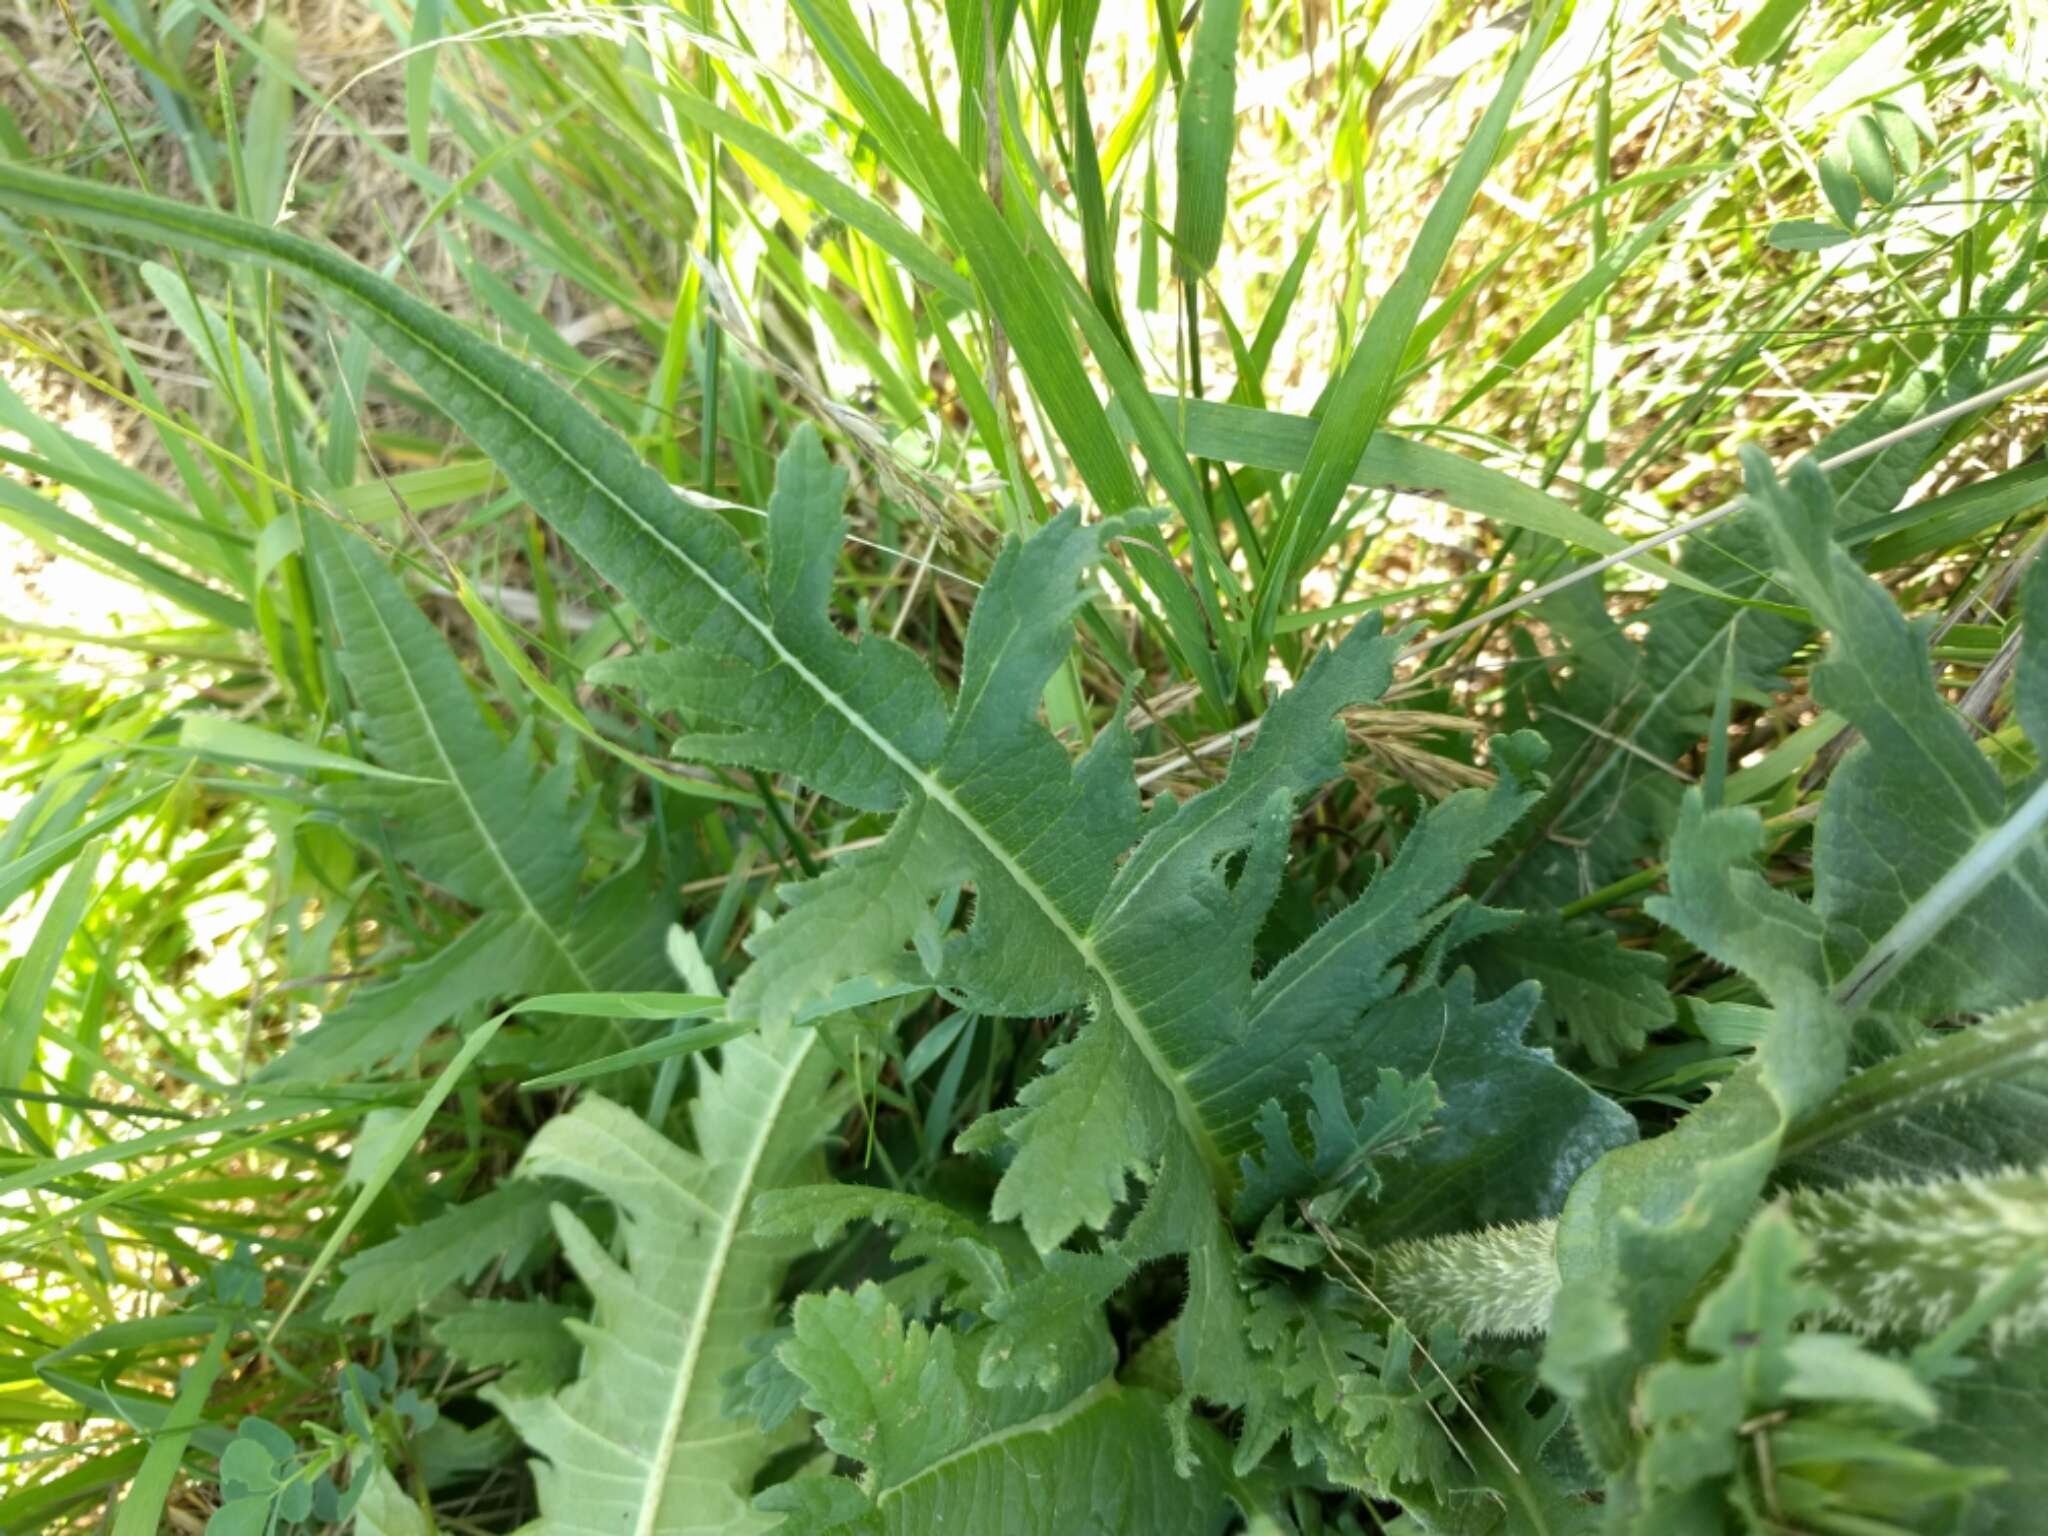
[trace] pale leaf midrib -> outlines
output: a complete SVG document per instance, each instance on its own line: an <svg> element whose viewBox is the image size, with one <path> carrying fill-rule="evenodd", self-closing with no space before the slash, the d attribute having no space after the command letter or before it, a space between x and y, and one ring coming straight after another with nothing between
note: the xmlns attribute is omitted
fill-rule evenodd
<svg viewBox="0 0 2048 1536"><path fill-rule="evenodd" d="M821 1036L811 1028L785 1065L767 1110L756 1122L758 1130L741 1165L702 1284L654 1457L650 1460L646 1492L635 1528L636 1536L654 1536L669 1466L679 1445L682 1420L688 1410L697 1364L715 1311L723 1275L744 1218L747 1201L794 1084Z"/></svg>
<svg viewBox="0 0 2048 1536"><path fill-rule="evenodd" d="M1966 1093L1972 1085L1995 1078L2009 1084L2020 1072L2048 1056L2048 1002L2034 1002L1997 1015L1962 1033L1919 1049L1902 1052L1851 1078L1821 1110L1805 1118L1786 1138L1783 1156L1790 1158L1813 1147L1855 1136L1875 1124Z"/></svg>
<svg viewBox="0 0 2048 1536"><path fill-rule="evenodd" d="M1914 896L1889 928L1872 942L1834 991L1838 1002L1867 1005L1904 967L1956 917L1996 882L2007 880L2041 916L2048 917L2048 896L2012 865L2048 823L2048 780L2044 780L2004 819L1980 831L1978 838L1930 885Z"/></svg>
<svg viewBox="0 0 2048 1536"><path fill-rule="evenodd" d="M1173 1096L1178 1117L1211 1167L1223 1166L1211 1135L1179 1074L1164 1058L1138 1010L1088 937L1074 928L1047 893L939 778L917 763L786 647L771 625L755 613L557 439L456 356L407 324L392 308L379 309L379 317L408 336L484 393L549 449L558 462L574 472L684 566L760 637L773 653L821 699L971 834L1081 957L1101 983L1114 1012L1155 1075Z"/></svg>
<svg viewBox="0 0 2048 1536"><path fill-rule="evenodd" d="M1057 1408L979 1438L949 1453L893 1485L878 1491L874 1498L877 1506L900 1497L920 1482L937 1476L954 1464L1023 1437L1054 1434L1066 1424L1122 1390L1113 1376L1108 1376L1083 1393Z"/></svg>
<svg viewBox="0 0 2048 1536"><path fill-rule="evenodd" d="M85 198L62 178L0 165L0 185L25 183L29 196L49 199L89 222L139 224L161 236L167 228L198 244L248 253L306 276L421 348L497 404L506 417L517 422L562 465L628 517L635 527L666 549L751 628L826 703L955 820L989 853L1083 960L1102 985L1112 1010L1175 1103L1178 1118L1212 1168L1224 1167L1184 1081L1164 1059L1135 1006L1088 939L1074 929L1047 894L940 781L908 757L790 652L771 628L565 446L404 312L415 305L436 324L457 324L394 288L399 304L360 283L390 285L354 262L295 236L267 230L252 233L225 215L207 215L142 194L96 188L97 198Z"/></svg>
<svg viewBox="0 0 2048 1536"><path fill-rule="evenodd" d="M403 659L403 653L369 589L352 563L345 559L341 562L359 589L380 637L397 663L394 667L442 767L445 779L458 798L481 843L517 897L526 917L566 962L584 991L600 990L576 955L538 910L468 790Z"/></svg>

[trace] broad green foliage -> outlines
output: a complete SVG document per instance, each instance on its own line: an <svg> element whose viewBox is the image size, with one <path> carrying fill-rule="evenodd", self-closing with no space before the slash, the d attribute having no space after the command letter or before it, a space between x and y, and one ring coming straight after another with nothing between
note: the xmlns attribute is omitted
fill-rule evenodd
<svg viewBox="0 0 2048 1536"><path fill-rule="evenodd" d="M1526 843L1500 877L1494 894L1517 905L1562 904L1607 886L1640 858L1658 852L1676 824L1683 789L1682 760L1704 736L1721 691L1767 696L1782 686L1784 669L1811 628L1787 614L1709 596L1697 588L1672 584L1643 612L1641 644L1630 639L1583 585L1560 598L1547 612L1570 640L1571 675L1560 684L1541 666L1511 696L1512 710L1553 744L1553 791L1530 824L1543 835ZM1848 452L1928 412L1961 400L1985 387L1987 335L1975 326L1959 330L1935 353L1816 447L1815 459ZM1678 568L1713 590L1744 600L1782 601L1773 578L1777 550L1770 514L1753 503L1688 543ZM1851 534L1891 513L1942 439L1930 433L1902 441L1833 474L1832 500L1816 536ZM1986 288L1982 307L1997 313L2022 289L2028 273L2021 267Z"/></svg>
<svg viewBox="0 0 2048 1536"><path fill-rule="evenodd" d="M2039 1002L1992 1017L1970 1027L1927 1036L1852 1077L1822 1111L1801 1121L1786 1148L1793 1174L1836 1182L1881 1174L1917 1178L1931 1168L1985 1170L2033 1158L2042 1146L2048 1121L2048 1089L2041 1070L2048 1057L2048 1009Z"/></svg>
<svg viewBox="0 0 2048 1536"><path fill-rule="evenodd" d="M1649 909L1723 963L1752 977L1776 1010L1757 1057L1669 1134L1607 1157L1572 1192L1556 1239L1561 1284L1545 1366L1547 1379L1572 1399L1590 1449L1605 1469L1619 1476L1637 1457L1631 1417L1639 1371L1658 1354L1662 1335L1747 1217L1794 1123L1823 1111L1845 1073L1852 1017L1902 1000L1921 1019L2040 986L2043 950L2025 936L2039 840L2002 845L2004 796L1995 774L1935 693L1925 657L1895 606L1830 538L1830 491L1809 460L1782 486L1758 454L1748 460L1752 495L1769 520L1779 563L1834 638L1815 680L1819 694L1870 738L1843 766L1821 812L1812 904L1766 885L1750 863L1763 835L1754 812L1706 808L1697 790L1687 795L1673 849L1670 894ZM1954 921L1983 924L1972 974L1963 975L1920 945ZM1638 1482L1618 1484L1617 1521L1653 1519ZM1930 818L1922 795L1936 785L1942 809ZM2019 688L2040 689L2048 679L2027 675Z"/></svg>
<svg viewBox="0 0 2048 1536"><path fill-rule="evenodd" d="M573 905L580 860L577 833L568 811L568 776L560 770L535 776L527 737L502 742L486 727L453 656L375 553L360 539L337 534L320 518L307 521L341 648L337 657L361 716L365 747L379 764L434 781L419 785L378 786L361 791L361 813L404 830L409 860L430 880L473 907L513 913L530 925L528 942L548 946ZM588 991L592 981L563 946L558 960Z"/></svg>
<svg viewBox="0 0 2048 1536"><path fill-rule="evenodd" d="M568 1325L579 1316L576 1310L559 1304L535 1301L475 1299L434 1323L433 1338L467 1369L504 1368L498 1382L507 1394L521 1398L543 1395L562 1387L576 1375L582 1348Z"/></svg>
<svg viewBox="0 0 2048 1536"><path fill-rule="evenodd" d="M1289 807L1337 770L1342 738L1329 717L1386 687L1394 644L1359 628L1280 698L1229 780L1184 806L1160 805L1141 825L1124 732L1112 728L1077 766L1035 717L1038 698L1067 646L1080 577L1112 527L1084 528L1071 513L1006 551L976 606L953 711L912 655L877 636L856 645L822 615L842 481L804 432L779 466L765 570L754 565L727 524L686 505L569 395L366 272L296 239L134 196L79 198L53 179L7 169L0 176L41 207L248 254L308 277L364 322L594 566L623 590L674 652L612 668L696 722L678 748L715 761L784 769L859 807L908 806L881 848L847 861L795 897L733 997L734 1012L772 1027L843 981L939 952L936 979L987 1012L1016 1016L1092 1003L1150 1069L1143 1093L1091 1100L1084 1118L1025 1115L1005 1127L1019 1147L1114 1122L1165 1124L1139 1100L1157 1093L1206 1165L1227 1179L1262 1104L1299 1093L1307 1057L1322 1050L1350 1084L1382 1063L1361 1058L1373 1040L1411 1063L1454 1047L1437 1079L1445 1097L1513 1098L1519 1156L1489 1173L1501 1187L1434 1217L1490 1219L1514 1201L1550 1205L1586 1158L1626 1133L1614 1111L1533 1053L1509 1075L1494 1069L1535 999L1478 1010L1458 981L1390 1004L1381 1030L1353 1026L1400 983L1394 960L1426 935L1463 872L1527 803L1513 792L1534 764L1532 744L1503 742L1501 790L1450 800L1404 850L1383 884L1253 988L1250 947L1276 887ZM1041 1210L1027 1225L1048 1246L1087 1219L1028 1186L1028 1162L999 1208ZM973 881L976 918L965 934L938 941L927 914L941 892ZM1287 1034L1278 1054L1267 1021L1284 1008ZM1452 1144L1469 1161L1491 1129ZM1141 1157L1165 1155L1157 1133L1144 1133Z"/></svg>
<svg viewBox="0 0 2048 1536"><path fill-rule="evenodd" d="M1050 1532L1084 1527L1161 1533L1220 1529L1224 1509L1213 1473L1179 1469L1156 1398L1107 1378L1079 1393L1054 1397L1030 1387L986 1387L951 1329L906 1322L878 1289L870 1284L857 1291L803 1297L796 1306L793 1335L779 1353L799 1379L825 1445L868 1469L859 1491L844 1482L806 1479L786 1484L763 1502L792 1516L782 1530L911 1533L961 1527L986 1528L1006 1510L1028 1511L1025 1528Z"/></svg>
<svg viewBox="0 0 2048 1536"><path fill-rule="evenodd" d="M322 172L286 192L298 55L279 25L117 0L98 19L146 68L163 121L134 166L175 142L203 195L176 202L105 184L92 147L33 153L0 91L0 283L37 367L115 378L182 494L50 424L0 381L0 520L177 608L183 628L114 635L148 685L69 708L71 655L6 673L41 708L0 862L14 962L0 973L0 1178L21 1252L62 1243L11 1300L8 1427L39 1425L0 1527L612 1536L1397 1530L1432 1536L1904 1536L2032 1530L2048 1374L2048 559L2038 559L2039 464L1974 474L1979 396L2039 384L2038 148L1924 123L1930 94L1997 90L2032 124L1988 12L1830 23L1831 52L1802 55L1800 0L1715 27L1544 5L1457 37L1452 16L1338 18L1339 70L1306 76L1332 195L1273 285L1231 265L1259 214L1238 134L1294 135L1296 75L1263 65L1327 18L1218 0L1154 15L1124 103L1103 111L1096 1L948 0L906 68L862 6L795 0L815 61L792 73L717 8L519 15L479 0L403 4L405 150L326 103L426 200L383 276L311 238ZM142 245L138 296L217 398L165 405L93 283ZM1622 530L1688 514L1739 456L1743 495L1653 551ZM211 24L239 47L203 101L177 66ZM1376 190L1390 160L1441 186L1411 221ZM178 910L105 904L107 873L184 892ZM473 326L406 287L453 271L475 301ZM195 964L215 903L250 908L244 935ZM1673 302L1735 248L1743 294ZM1517 284L1547 247L1572 251L1519 321ZM1657 148L1706 101L1713 124L1678 161ZM1678 312L1706 372L1665 365ZM1782 473L1756 444L1815 443ZM1564 122L1559 161L1516 178Z"/></svg>
<svg viewBox="0 0 2048 1536"><path fill-rule="evenodd" d="M1355 1115L1345 1099L1340 1079L1326 1057L1318 1056L1310 1060L1306 1127L1313 1152L1304 1158L1294 1129L1276 1101L1269 1101L1258 1122L1264 1149L1245 1155L1234 1214L1239 1223L1251 1224L1278 1205L1315 1197L1308 1208L1320 1220L1336 1220L1357 1196L1378 1197L1383 1185L1376 1163L1421 1139L1442 1104L1430 1079L1409 1083L1393 1068L1383 1068L1373 1092Z"/></svg>
<svg viewBox="0 0 2048 1536"><path fill-rule="evenodd" d="M355 1510L356 1528L367 1536L430 1536L432 1528L426 1516L415 1502L409 1499L388 1471L379 1468L364 1475L365 1491Z"/></svg>
<svg viewBox="0 0 2048 1536"><path fill-rule="evenodd" d="M2048 848L2027 832L2025 803L2011 807L1999 774L1933 686L1927 655L1894 604L1830 539L1830 495L1816 471L1801 465L1783 488L1773 484L1759 457L1750 456L1750 474L1772 515L1778 562L1836 641L1813 675L1816 696L1856 726L1868 743L1840 768L1816 828L1814 911L1821 923L1822 969L1843 1003L1925 1019L2023 1002L2048 992L2048 956L2029 938L2025 915L2048 912ZM2024 719L2039 727L2048 680L2030 666L2018 682ZM1956 869L1969 877L1961 887L1946 879ZM2010 813L2019 835L2002 836Z"/></svg>
<svg viewBox="0 0 2048 1536"><path fill-rule="evenodd" d="M504 739L485 721L450 648L366 542L310 517L306 524L334 626L342 638L338 661L357 709L365 748L377 764L421 782L357 781L336 792L345 811L360 822L369 840L389 848L427 880L477 910L479 915L449 942L382 983L360 989L272 1065L265 1074L274 1081L318 1079L359 1072L414 1052L432 1029L496 997L529 992L592 992L634 988L660 976L655 960L667 913L631 871L585 893L580 888L586 861L579 823L589 808L573 806L568 765L537 773L528 729Z"/></svg>
<svg viewBox="0 0 2048 1536"><path fill-rule="evenodd" d="M2038 1228L2048 1203L2039 1172L2015 1170L2004 1174L1799 1190L1755 1219L1744 1236L1732 1272L1697 1303L1686 1333L1687 1353L1645 1371L1635 1403L1649 1433L1626 1485L1609 1491L1633 1530L1675 1520L1682 1529L1718 1530L1731 1505L1751 1519L1770 1507L1799 1508L1817 1525L1963 1507L1963 1496L1996 1483L2009 1458L1973 1439L2000 1434L1982 1414L1998 1397L1998 1379L2025 1369L2048 1321L2041 1309L2048 1248ZM1396 1245L1375 1256L1379 1293L1407 1314L1486 1336L1541 1332L1559 1296L1551 1223L1531 1225ZM1963 1363L1931 1344L1903 1361L1817 1324L1824 1319L1884 1338L1946 1339L1990 1325L2001 1346L1991 1360ZM1920 1431L1942 1417L1944 1401L1967 1406L1935 1440L1962 1453L1946 1460L1931 1454ZM1770 1463L1754 1455L1758 1422L1769 1424Z"/></svg>
<svg viewBox="0 0 2048 1536"><path fill-rule="evenodd" d="M367 1314L374 1327L388 1327L426 1305L447 1288L472 1281L488 1266L496 1264L515 1274L549 1235L547 1192L535 1185L507 1184L467 1203L452 1208L387 1241L363 1251L343 1264L345 1278L328 1305L329 1314L338 1319Z"/></svg>
<svg viewBox="0 0 2048 1536"><path fill-rule="evenodd" d="M612 667L669 705L728 727L684 737L683 748L807 774L833 753L886 752L911 800L884 843L788 894L790 911L759 944L732 1006L771 1026L853 976L921 971L982 1012L1024 1017L1092 1004L1096 1019L1001 1127L1016 1153L995 1200L998 1217L1020 1217L1041 1249L1107 1219L1128 1172L1143 1177L1179 1136L1226 1182L1263 1104L1300 1093L1308 1056L1327 1053L1353 1093L1381 1063L1431 1061L1447 1101L1505 1090L1497 1063L1480 1072L1463 1050L1513 1059L1526 1004L1475 1005L1468 982L1392 997L1401 977L1393 962L1432 930L1465 865L1519 814L1527 743L1500 743L1501 789L1456 797L1430 817L1370 893L1254 986L1250 950L1278 882L1287 820L1295 800L1336 771L1340 738L1330 715L1385 686L1393 642L1359 629L1275 703L1258 738L1223 784L1182 806L1161 802L1142 818L1129 773L1129 736L1112 727L1077 765L1036 719L1037 700L1065 647L1079 577L1105 535L1068 514L1004 553L976 606L950 719L933 689L915 709L903 704L906 657L871 636L857 648L817 619L775 610L777 631L850 669L835 686L822 659L808 670L817 695L800 738L777 728L773 690L737 691L700 707L685 682L718 662L694 649ZM1590 1096L1532 1054L1514 1112L1525 1132L1520 1194L1535 1201L1616 1131ZM770 513L770 590L794 601L819 594L776 563L799 552L821 572L836 540L840 484L801 435L781 467ZM939 935L930 916L939 897L967 882L976 892L972 923L961 934ZM890 700L887 714L864 714L861 697Z"/></svg>
<svg viewBox="0 0 2048 1536"><path fill-rule="evenodd" d="M2044 1490L2044 1471L2038 1459L2026 1453L2048 1428L2048 1344L2038 1342L2023 1348L2008 1348L1974 1364L1972 1371L1943 1383L1940 1392L1944 1412L1942 1422L1920 1438L1920 1444L1952 1465L1998 1469L2005 1474L1974 1491L1952 1527L1966 1536L2022 1532L2037 1518Z"/></svg>
<svg viewBox="0 0 2048 1536"><path fill-rule="evenodd" d="M693 1111L694 1151L675 1146L630 1112L595 1096L542 1128L522 1159L521 1175L568 1181L610 1201L619 1214L623 1251L615 1256L571 1209L557 1205L554 1216L567 1259L595 1300L589 1322L574 1325L585 1354L578 1378L552 1395L518 1396L516 1380L495 1389L495 1401L535 1453L542 1517L547 1529L656 1536L763 1528L770 1522L749 1513L749 1489L775 1441L731 1425L721 1409L723 1377L744 1365L749 1340L768 1326L789 1246L745 1230L755 1196L804 1176L841 1106L828 1091L835 1065L823 1030L785 1033L779 1043L736 1042L726 1047L718 1070L704 1069Z"/></svg>
<svg viewBox="0 0 2048 1536"><path fill-rule="evenodd" d="M1714 1530L1730 1505L1755 1519L1774 1511L1825 1528L1860 1520L1895 1520L1982 1479L1924 1453L1908 1453L1877 1432L1885 1427L1930 1425L1938 1412L1933 1394L1907 1365L1872 1353L1850 1336L1799 1327L1801 1319L1829 1305L1828 1291L1799 1276L1804 1247L1789 1220L1773 1211L1758 1219L1746 1233L1733 1271L1700 1301L1685 1336L1694 1360L1667 1360L1646 1375L1641 1402L1649 1433L1638 1470L1639 1495L1646 1513L1668 1528ZM1744 1426L1762 1416L1772 1420L1770 1436L1783 1457L1764 1473L1744 1453Z"/></svg>
<svg viewBox="0 0 2048 1536"><path fill-rule="evenodd" d="M1496 986L1534 979L1543 991L1536 1024L1571 1038L1596 1065L1612 1066L1639 1051L1651 1034L1672 1021L1676 1011L1665 985L1665 961L1653 951L1621 946L1610 932L1592 922L1565 920L1554 912L1539 909L1522 914L1513 924L1475 944L1472 958L1481 980Z"/></svg>

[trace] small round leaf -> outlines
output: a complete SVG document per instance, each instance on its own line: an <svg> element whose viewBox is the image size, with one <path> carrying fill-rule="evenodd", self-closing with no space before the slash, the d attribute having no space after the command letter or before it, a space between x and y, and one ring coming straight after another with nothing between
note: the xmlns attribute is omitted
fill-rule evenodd
<svg viewBox="0 0 2048 1536"><path fill-rule="evenodd" d="M1775 249L1794 251L1818 251L1842 244L1851 238L1850 233L1834 225L1808 220L1785 220L1772 225L1767 236L1767 243Z"/></svg>
<svg viewBox="0 0 2048 1536"><path fill-rule="evenodd" d="M269 1449L259 1441L251 1438L238 1438L228 1445L220 1460L220 1479L224 1488L245 1490L252 1494L266 1494L276 1486L276 1460Z"/></svg>
<svg viewBox="0 0 2048 1536"><path fill-rule="evenodd" d="M1889 143L1874 114L1866 113L1858 116L1850 125L1847 134L1847 151L1857 177L1876 202L1889 204L1897 191Z"/></svg>

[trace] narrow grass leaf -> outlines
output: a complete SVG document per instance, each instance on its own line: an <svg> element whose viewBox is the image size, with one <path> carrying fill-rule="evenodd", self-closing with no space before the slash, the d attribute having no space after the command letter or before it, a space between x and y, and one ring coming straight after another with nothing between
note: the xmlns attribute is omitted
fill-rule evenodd
<svg viewBox="0 0 2048 1536"><path fill-rule="evenodd" d="M1344 497L1352 474L1391 405L1407 343L1505 135L1516 103L1547 44L1559 1L1551 0L1537 13L1498 90L1445 181L1393 285L1375 309L1326 401L1299 481L1276 525L1266 582L1259 593L1254 635L1268 636L1282 604L1291 600L1300 577L1320 550Z"/></svg>

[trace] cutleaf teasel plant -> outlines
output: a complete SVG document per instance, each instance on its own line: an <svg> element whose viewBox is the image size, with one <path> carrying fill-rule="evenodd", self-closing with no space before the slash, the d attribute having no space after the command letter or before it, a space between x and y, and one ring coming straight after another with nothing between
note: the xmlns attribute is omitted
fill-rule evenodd
<svg viewBox="0 0 2048 1536"><path fill-rule="evenodd" d="M498 10L450 0L381 12L393 58L334 85L284 18L126 6L64 28L100 116L0 117L2 517L25 538L36 609L6 616L9 821L0 836L0 1186L11 1228L1 1530L432 1533L1439 1532L1463 1536L2025 1532L2048 1493L2048 608L2039 451L2007 404L2043 386L2040 148L2027 25L1951 6L1910 22L1778 3L1686 19L1553 5L1407 25L1219 4L1129 17L1134 47L1092 6L944 6L915 35L842 0L794 0L776 46L738 10ZM1332 47L1316 223L1286 230L1261 189L1303 145L1273 82ZM392 179L376 237L338 221L350 194L296 124ZM134 604L94 633L45 591L73 566ZM1438 189L1408 222L1377 201L1397 169ZM1683 334L1677 389L1629 350ZM1402 135L1443 113L1458 129L1423 157ZM125 423L95 439L67 389Z"/></svg>

